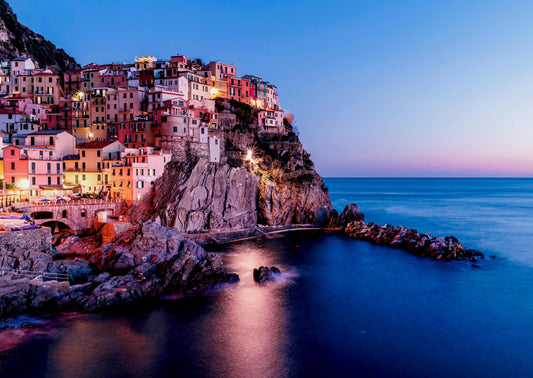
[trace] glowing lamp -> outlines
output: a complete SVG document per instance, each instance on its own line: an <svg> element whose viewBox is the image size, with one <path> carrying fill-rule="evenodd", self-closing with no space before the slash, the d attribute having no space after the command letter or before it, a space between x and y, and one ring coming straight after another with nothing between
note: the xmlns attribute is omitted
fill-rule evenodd
<svg viewBox="0 0 533 378"><path fill-rule="evenodd" d="M252 150L249 150L247 151L246 160L251 161L253 161L253 154Z"/></svg>

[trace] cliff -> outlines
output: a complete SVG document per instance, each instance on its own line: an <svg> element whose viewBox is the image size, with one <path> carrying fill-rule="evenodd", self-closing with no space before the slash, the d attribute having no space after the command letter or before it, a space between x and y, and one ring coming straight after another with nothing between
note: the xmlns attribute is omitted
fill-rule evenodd
<svg viewBox="0 0 533 378"><path fill-rule="evenodd" d="M135 207L131 213L133 221L144 221L149 219L184 232L227 231L254 227L259 224L266 225L309 224L324 225L337 215L331 204L327 190L322 179L316 172L313 163L290 124L286 123L286 133L281 134L261 132L255 120L256 110L244 104L233 101L222 101L218 104L220 111L220 129L224 137L222 145L224 159L219 163L211 163L207 158L190 155L168 164L163 177L156 181L153 196L141 206Z"/></svg>
<svg viewBox="0 0 533 378"><path fill-rule="evenodd" d="M7 2L3 0L0 0L0 56L4 59L10 59L21 56L33 58L32 59L39 64L39 68L49 68L56 73L61 73L68 70L78 68L77 62L62 49L58 49L54 44L47 40L42 36L34 32L25 26L19 23L16 16Z"/></svg>

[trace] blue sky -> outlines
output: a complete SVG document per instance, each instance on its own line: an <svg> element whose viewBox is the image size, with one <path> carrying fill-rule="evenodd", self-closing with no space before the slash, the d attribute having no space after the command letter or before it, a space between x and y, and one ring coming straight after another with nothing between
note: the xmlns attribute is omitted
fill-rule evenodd
<svg viewBox="0 0 533 378"><path fill-rule="evenodd" d="M281 106L295 114L300 137L323 176L391 176L398 177L451 176L533 176L533 3L526 1L314 1L205 1L199 2L115 0L111 1L11 0L11 4L20 21L64 49L81 63L132 62L137 55L154 55L162 59L178 53L207 60L223 60L238 64L238 74L253 73L278 85Z"/></svg>

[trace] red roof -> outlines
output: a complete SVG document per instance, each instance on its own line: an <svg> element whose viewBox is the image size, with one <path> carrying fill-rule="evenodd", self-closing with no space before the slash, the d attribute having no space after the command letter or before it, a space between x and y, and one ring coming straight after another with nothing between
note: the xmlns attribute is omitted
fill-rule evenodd
<svg viewBox="0 0 533 378"><path fill-rule="evenodd" d="M99 141L92 141L85 143L78 148L82 149L100 149L105 147L115 142L116 141L103 141L97 140Z"/></svg>

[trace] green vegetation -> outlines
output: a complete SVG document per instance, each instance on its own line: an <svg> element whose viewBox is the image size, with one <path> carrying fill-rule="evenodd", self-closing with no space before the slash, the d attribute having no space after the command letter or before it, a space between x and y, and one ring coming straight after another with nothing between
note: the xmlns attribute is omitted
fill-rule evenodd
<svg viewBox="0 0 533 378"><path fill-rule="evenodd" d="M257 116L257 110L247 104L232 99L229 101L234 113L236 116L238 121L243 125L251 125L255 123Z"/></svg>

